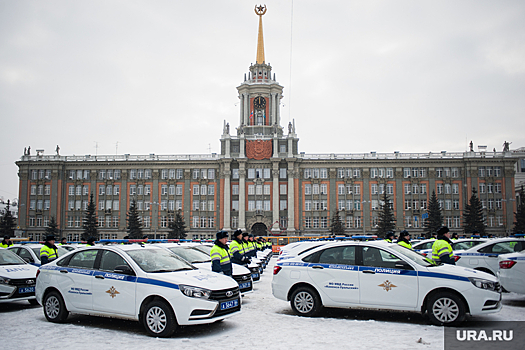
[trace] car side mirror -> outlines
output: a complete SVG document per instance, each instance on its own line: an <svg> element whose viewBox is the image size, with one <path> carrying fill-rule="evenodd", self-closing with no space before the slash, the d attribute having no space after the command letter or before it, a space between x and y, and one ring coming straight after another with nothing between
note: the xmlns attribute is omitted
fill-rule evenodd
<svg viewBox="0 0 525 350"><path fill-rule="evenodd" d="M412 266L407 263L406 261L400 260L395 263L395 268L403 269L408 270L413 270Z"/></svg>
<svg viewBox="0 0 525 350"><path fill-rule="evenodd" d="M134 276L135 274L133 270L127 265L119 265L115 267L114 272L117 273L121 274L130 275Z"/></svg>

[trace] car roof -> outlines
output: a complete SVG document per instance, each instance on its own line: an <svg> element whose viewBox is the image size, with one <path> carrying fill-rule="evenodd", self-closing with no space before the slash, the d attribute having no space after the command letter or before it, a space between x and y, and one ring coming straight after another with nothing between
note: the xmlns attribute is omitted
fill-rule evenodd
<svg viewBox="0 0 525 350"><path fill-rule="evenodd" d="M507 237L505 238L500 238L490 239L486 241L485 242L472 247L464 251L465 252L476 249L476 250L484 247L488 245L497 243L502 242L510 241L523 240L523 238Z"/></svg>

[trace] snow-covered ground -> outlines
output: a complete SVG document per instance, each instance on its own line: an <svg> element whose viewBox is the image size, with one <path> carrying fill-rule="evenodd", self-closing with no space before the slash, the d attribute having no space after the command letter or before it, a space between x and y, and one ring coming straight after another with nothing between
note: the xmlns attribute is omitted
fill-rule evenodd
<svg viewBox="0 0 525 350"><path fill-rule="evenodd" d="M288 303L274 298L271 293L272 269L276 259L274 258L255 287L256 291L243 297L243 310L241 314L216 324L184 327L169 340L149 337L138 322L77 315L70 316L66 324L54 324L46 321L41 307L34 307L25 302L0 304L0 329L2 349L108 349L142 350L159 348L192 350L257 349L299 349L304 350L317 349L375 349L379 348L398 349L443 349L443 328L427 324L420 314L389 312L345 310L330 310L323 313L322 317L314 318L297 317L293 314ZM511 293L503 295L504 307L500 313L468 319L465 325L474 325L481 321L525 321L525 296Z"/></svg>

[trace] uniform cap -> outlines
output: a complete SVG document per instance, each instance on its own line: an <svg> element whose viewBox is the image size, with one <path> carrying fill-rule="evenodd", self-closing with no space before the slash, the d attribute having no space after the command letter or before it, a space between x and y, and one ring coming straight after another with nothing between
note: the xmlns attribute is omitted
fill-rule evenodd
<svg viewBox="0 0 525 350"><path fill-rule="evenodd" d="M450 232L449 228L446 226L442 226L439 230L438 228L437 234L440 235L444 235L446 233Z"/></svg>
<svg viewBox="0 0 525 350"><path fill-rule="evenodd" d="M217 239L228 238L228 232L224 231L218 231L216 234Z"/></svg>
<svg viewBox="0 0 525 350"><path fill-rule="evenodd" d="M47 235L45 240L48 241L55 240L55 236L53 235Z"/></svg>
<svg viewBox="0 0 525 350"><path fill-rule="evenodd" d="M233 236L236 237L239 235L242 235L243 234L242 230L238 229L236 231L235 229Z"/></svg>

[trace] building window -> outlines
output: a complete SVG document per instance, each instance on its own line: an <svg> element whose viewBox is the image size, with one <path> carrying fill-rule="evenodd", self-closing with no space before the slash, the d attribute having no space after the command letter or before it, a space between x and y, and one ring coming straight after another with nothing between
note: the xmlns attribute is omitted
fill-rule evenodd
<svg viewBox="0 0 525 350"><path fill-rule="evenodd" d="M304 191L305 191L305 195L311 195L311 184L305 184Z"/></svg>
<svg viewBox="0 0 525 350"><path fill-rule="evenodd" d="M280 210L286 210L287 208L287 200L280 200Z"/></svg>
<svg viewBox="0 0 525 350"><path fill-rule="evenodd" d="M255 169L251 168L249 168L248 171L248 178L250 179L254 179L255 177Z"/></svg>
<svg viewBox="0 0 525 350"><path fill-rule="evenodd" d="M287 176L287 169L285 168L280 168L279 171L279 176L281 179L285 179Z"/></svg>
<svg viewBox="0 0 525 350"><path fill-rule="evenodd" d="M312 227L311 217L305 217L305 228L309 229L310 228Z"/></svg>
<svg viewBox="0 0 525 350"><path fill-rule="evenodd" d="M254 195L255 193L255 185L248 185L248 195Z"/></svg>
<svg viewBox="0 0 525 350"><path fill-rule="evenodd" d="M285 184L281 184L280 187L280 194L282 195L286 195L287 193L287 185Z"/></svg>
<svg viewBox="0 0 525 350"><path fill-rule="evenodd" d="M264 195L270 195L270 185L264 185L263 187L263 191Z"/></svg>

